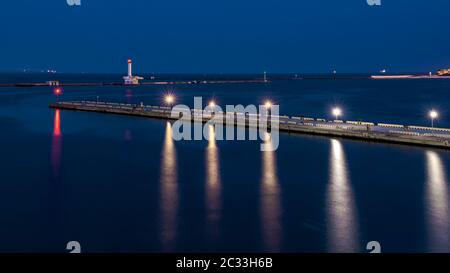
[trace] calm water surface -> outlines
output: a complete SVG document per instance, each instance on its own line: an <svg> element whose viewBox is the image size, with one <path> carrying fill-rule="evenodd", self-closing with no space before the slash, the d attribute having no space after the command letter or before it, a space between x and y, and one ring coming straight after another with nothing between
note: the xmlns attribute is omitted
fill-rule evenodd
<svg viewBox="0 0 450 273"><path fill-rule="evenodd" d="M259 152L260 143L251 141L172 141L171 123L159 120L89 113L51 110L47 105L56 100L50 88L2 88L0 92L0 251L28 252L33 251L50 251L65 252L66 242L75 240L80 242L84 252L155 252L192 251L237 252L241 251L270 252L365 252L367 242L375 240L381 243L384 252L450 251L449 175L450 167L450 152L442 150L317 137L281 134L279 149L275 152ZM203 96L205 100L213 98L220 104L255 104L269 98L278 103L283 114L329 118L329 108L336 104L342 106L346 119L429 125L425 114L431 106L440 110L439 126L450 127L450 81L441 80L391 81L349 80L281 80L266 84L242 84L123 87L66 87L60 100L90 99L151 104L161 104L164 92L176 93L177 102L193 105L193 96ZM13 76L1 75L0 81L7 82Z"/></svg>

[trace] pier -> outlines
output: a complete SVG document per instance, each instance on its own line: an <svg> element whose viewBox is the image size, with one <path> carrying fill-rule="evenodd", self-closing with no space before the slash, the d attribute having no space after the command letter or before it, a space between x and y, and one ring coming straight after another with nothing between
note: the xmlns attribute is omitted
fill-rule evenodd
<svg viewBox="0 0 450 273"><path fill-rule="evenodd" d="M420 146L425 146L446 149L450 149L450 129L408 125L366 122L358 121L326 120L326 119L303 117L276 116L277 122L280 132L284 132L296 134L305 134L356 139L365 141L393 143ZM69 102L57 102L49 105L51 108L58 109L93 112L114 114L172 120L178 120L180 117L171 117L172 107L105 102L87 101L71 101ZM245 114L245 123L241 124L237 123L237 126L243 126L247 127L252 126L252 121L258 120L258 115ZM199 121L196 117L196 111L205 111L203 110L192 110L191 116L192 122ZM208 122L211 118L211 114L203 115L201 122ZM236 115L240 113L223 113L224 119L226 115Z"/></svg>

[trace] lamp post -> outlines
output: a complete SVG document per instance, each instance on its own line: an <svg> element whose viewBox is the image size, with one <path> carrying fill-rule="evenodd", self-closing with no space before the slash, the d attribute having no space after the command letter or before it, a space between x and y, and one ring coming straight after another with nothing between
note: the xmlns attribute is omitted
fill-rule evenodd
<svg viewBox="0 0 450 273"><path fill-rule="evenodd" d="M175 99L173 95L168 95L165 97L165 101L167 105L171 106L173 103Z"/></svg>
<svg viewBox="0 0 450 273"><path fill-rule="evenodd" d="M334 109L333 107L332 114L335 116L336 120L339 120L339 116L343 115L342 114L342 110L338 107L335 107Z"/></svg>
<svg viewBox="0 0 450 273"><path fill-rule="evenodd" d="M431 123L433 129L434 127L434 121L437 117L438 118L439 115L437 111L433 110L432 109L429 113L430 119L431 117Z"/></svg>
<svg viewBox="0 0 450 273"><path fill-rule="evenodd" d="M267 111L267 115L270 116L271 114L271 109L273 105L273 104L270 100L266 100L268 101L265 101L264 105Z"/></svg>

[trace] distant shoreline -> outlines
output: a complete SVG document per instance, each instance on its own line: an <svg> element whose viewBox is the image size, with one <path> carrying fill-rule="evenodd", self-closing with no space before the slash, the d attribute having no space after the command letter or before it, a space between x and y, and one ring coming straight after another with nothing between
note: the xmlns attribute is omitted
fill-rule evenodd
<svg viewBox="0 0 450 273"><path fill-rule="evenodd" d="M149 76L147 75L141 83L137 85L127 85L118 79L116 81L115 76L120 74L34 74L39 75L39 79L29 79L30 81L21 80L20 78L27 78L26 74L16 73L11 74L22 76L18 79L7 82L7 77L3 77L3 83L0 83L0 87L55 87L59 86L63 87L78 86L134 86L157 85L193 85L216 84L243 84L247 83L264 84L275 81L304 80L373 80L428 79L450 79L450 76L445 76L418 74L403 74L381 75L359 74L271 74L266 81L257 74L161 74ZM101 75L110 75L112 79L86 79L82 80L84 75L88 76ZM65 76L71 76L76 75L80 77L80 81L72 79L64 79ZM0 75L7 75L12 73L0 73Z"/></svg>
<svg viewBox="0 0 450 273"><path fill-rule="evenodd" d="M446 76L430 75L374 75L370 77L377 80L382 79L450 79L450 76Z"/></svg>

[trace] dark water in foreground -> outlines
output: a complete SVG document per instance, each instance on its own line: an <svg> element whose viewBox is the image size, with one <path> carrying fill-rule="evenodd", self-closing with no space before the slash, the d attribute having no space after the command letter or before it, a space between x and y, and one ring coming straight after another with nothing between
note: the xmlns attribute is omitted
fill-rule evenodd
<svg viewBox="0 0 450 273"><path fill-rule="evenodd" d="M65 252L66 242L79 241L84 252L239 251L328 252L364 252L368 241L379 241L384 252L450 251L449 175L450 155L448 151L308 136L280 135L280 148L274 153L260 153L260 142L246 141L210 141L174 142L171 137L170 122L122 116L51 110L46 106L55 99L50 88L0 88L0 251L50 251ZM192 104L194 95L207 99L214 97L219 104L258 103L268 98L280 104L282 113L329 118L329 108L336 104L342 105L346 119L379 121L427 125L426 111L435 106L440 112L439 126L450 127L450 81L441 80L387 81L353 80L296 80L263 84L123 87L79 87L65 88L61 100L92 99L159 104L167 91L176 94L178 103Z"/></svg>

